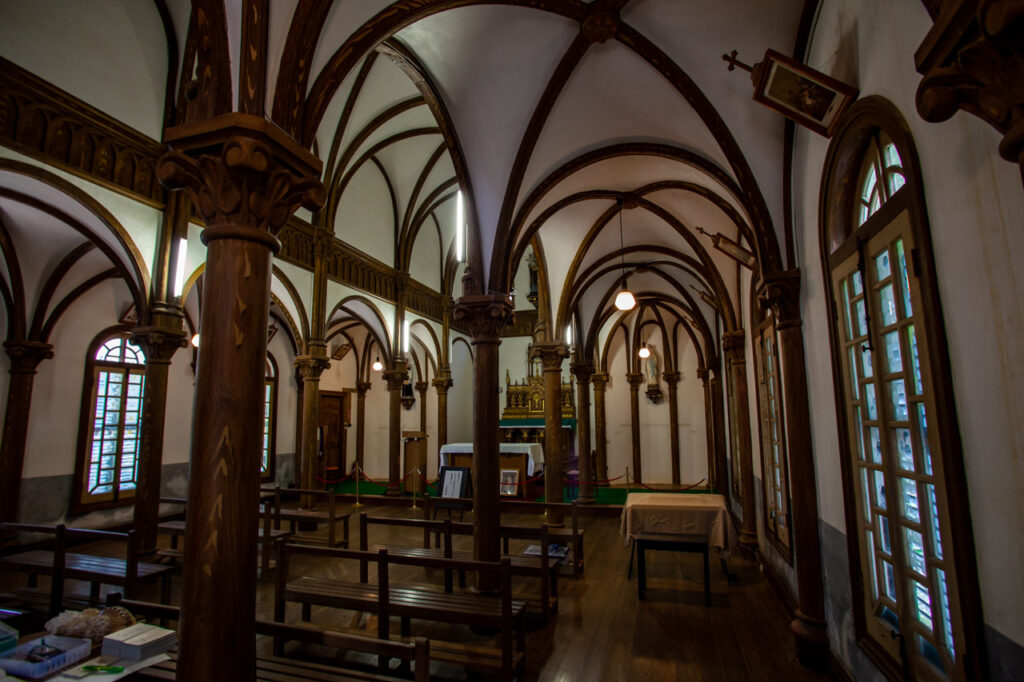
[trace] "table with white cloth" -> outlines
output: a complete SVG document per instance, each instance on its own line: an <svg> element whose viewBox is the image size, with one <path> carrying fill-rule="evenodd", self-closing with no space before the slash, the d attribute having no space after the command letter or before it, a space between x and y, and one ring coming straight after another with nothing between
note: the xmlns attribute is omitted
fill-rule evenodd
<svg viewBox="0 0 1024 682"><path fill-rule="evenodd" d="M542 446L537 443L499 443L499 458L503 455L526 454L525 471L525 476L532 476L536 470L544 466L544 456ZM439 456L440 466L458 466L449 462L455 459L450 455L457 454L473 454L473 443L449 443L441 446Z"/></svg>
<svg viewBox="0 0 1024 682"><path fill-rule="evenodd" d="M626 543L633 541L637 557L639 599L643 599L646 583L646 550L661 550L695 552L703 554L705 603L710 605L709 546L718 547L726 576L731 579L725 560L732 544L732 528L724 496L713 494L630 493L627 497L621 516L620 532L625 536ZM629 570L632 574L632 553Z"/></svg>

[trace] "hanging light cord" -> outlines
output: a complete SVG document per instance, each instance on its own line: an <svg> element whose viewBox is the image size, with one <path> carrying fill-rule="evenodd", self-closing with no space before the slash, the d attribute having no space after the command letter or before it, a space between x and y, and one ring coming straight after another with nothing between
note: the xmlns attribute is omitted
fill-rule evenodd
<svg viewBox="0 0 1024 682"><path fill-rule="evenodd" d="M625 287L626 277L624 261L624 248L623 235L622 220L623 204L620 198L618 202L619 206L619 212L620 244L620 251L622 275L621 283L623 287Z"/></svg>

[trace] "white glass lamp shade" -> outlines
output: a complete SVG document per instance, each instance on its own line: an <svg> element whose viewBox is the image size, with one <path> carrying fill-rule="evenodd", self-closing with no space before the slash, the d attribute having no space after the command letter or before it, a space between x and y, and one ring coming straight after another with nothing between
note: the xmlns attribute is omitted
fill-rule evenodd
<svg viewBox="0 0 1024 682"><path fill-rule="evenodd" d="M643 359L647 359L651 354L650 350L647 347L645 342L641 347L638 352L639 357Z"/></svg>
<svg viewBox="0 0 1024 682"><path fill-rule="evenodd" d="M383 369L383 365L378 356L373 363L372 366L373 371L380 371Z"/></svg>
<svg viewBox="0 0 1024 682"><path fill-rule="evenodd" d="M614 304L617 309L621 311L627 311L632 310L636 304L635 296L626 288L624 281L622 287L616 296Z"/></svg>

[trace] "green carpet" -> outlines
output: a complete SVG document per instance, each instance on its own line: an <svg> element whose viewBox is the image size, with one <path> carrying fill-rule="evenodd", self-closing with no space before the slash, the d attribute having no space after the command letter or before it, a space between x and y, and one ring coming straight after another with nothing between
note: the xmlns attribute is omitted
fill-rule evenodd
<svg viewBox="0 0 1024 682"><path fill-rule="evenodd" d="M602 505L623 505L629 492L651 492L681 494L708 494L716 491L700 488L684 490L648 490L644 488L633 488L629 491L624 487L600 487L595 489L595 503ZM387 488L385 485L360 480L358 487L359 494L368 496L383 495ZM356 494L356 482L349 480L334 485L335 492L342 494ZM564 489L562 502L570 503L575 499L575 490L571 495L569 489ZM437 491L433 484L427 486L427 497L437 497ZM532 501L544 502L546 498L543 495ZM406 492L406 497L412 497L411 492Z"/></svg>

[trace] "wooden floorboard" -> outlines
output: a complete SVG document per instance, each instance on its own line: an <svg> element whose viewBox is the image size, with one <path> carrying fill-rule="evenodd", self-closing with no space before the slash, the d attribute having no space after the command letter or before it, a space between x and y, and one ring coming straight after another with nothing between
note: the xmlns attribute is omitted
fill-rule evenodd
<svg viewBox="0 0 1024 682"><path fill-rule="evenodd" d="M702 562L698 554L658 551L647 552L648 586L644 601L638 601L636 575L628 579L629 548L623 542L617 517L582 515L581 524L587 531L585 570L579 579L573 579L569 567L562 567L559 579L559 611L546 626L539 617L531 617L527 640L525 680L684 680L688 682L799 681L826 680L827 676L808 671L796 662L788 614L755 565L734 555L728 563L738 578L736 585L729 585L717 560L711 561L711 606L704 606ZM357 582L358 563L299 555L292 560L290 576L315 575ZM473 632L469 627L413 621L413 634L470 645L488 645L495 633ZM285 652L316 662L373 667L375 659L325 648L291 643ZM312 620L317 625L346 629L360 627L373 637L376 630L375 618L337 609L313 607ZM401 527L370 525L370 543L420 545L423 532ZM394 564L391 580L440 585L443 573ZM275 572L257 582L257 615L272 620ZM438 680L474 680L480 677L455 664L433 662L431 675ZM370 515L416 517L422 514L398 506L364 506ZM537 515L505 515L505 523L540 524ZM158 586L144 585L138 598L158 601ZM173 576L172 603L180 603L181 575ZM472 538L458 535L453 542L457 549L472 549ZM0 576L0 587L24 585L18 577ZM290 604L287 619L299 621L299 606ZM530 542L513 540L509 549L519 553ZM271 654L270 640L260 639L260 654ZM353 545L358 542L358 519L353 514ZM520 579L516 584L536 587L536 581ZM40 589L47 589L48 579L40 578ZM84 594L88 594L88 585L78 584ZM317 533L326 534L323 524Z"/></svg>

